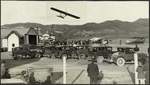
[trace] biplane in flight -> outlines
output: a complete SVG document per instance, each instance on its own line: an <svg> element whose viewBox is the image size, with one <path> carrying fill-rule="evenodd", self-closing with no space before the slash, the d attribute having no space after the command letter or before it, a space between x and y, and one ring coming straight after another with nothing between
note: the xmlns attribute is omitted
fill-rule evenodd
<svg viewBox="0 0 150 85"><path fill-rule="evenodd" d="M63 19L67 16L69 16L76 19L80 19L81 18L77 16L72 14L58 9L51 7L50 9L52 10L60 13L61 14L56 16L59 17Z"/></svg>

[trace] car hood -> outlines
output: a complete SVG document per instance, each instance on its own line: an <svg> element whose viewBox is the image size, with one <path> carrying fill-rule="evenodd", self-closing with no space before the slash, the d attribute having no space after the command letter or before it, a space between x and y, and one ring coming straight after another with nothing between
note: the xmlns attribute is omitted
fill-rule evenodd
<svg viewBox="0 0 150 85"><path fill-rule="evenodd" d="M147 56L147 54L143 53L137 53L138 56Z"/></svg>
<svg viewBox="0 0 150 85"><path fill-rule="evenodd" d="M111 57L113 58L118 56L119 54L119 52L116 52L112 54Z"/></svg>

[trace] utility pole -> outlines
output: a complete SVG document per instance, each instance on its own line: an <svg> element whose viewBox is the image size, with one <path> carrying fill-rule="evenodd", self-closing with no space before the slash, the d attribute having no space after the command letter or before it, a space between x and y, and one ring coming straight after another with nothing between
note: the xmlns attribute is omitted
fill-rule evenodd
<svg viewBox="0 0 150 85"><path fill-rule="evenodd" d="M63 59L63 84L66 84L66 60L67 56L64 56Z"/></svg>
<svg viewBox="0 0 150 85"><path fill-rule="evenodd" d="M135 77L135 84L139 84L137 76L138 74L136 71L136 70L138 66L138 57L137 53L134 53L134 65Z"/></svg>

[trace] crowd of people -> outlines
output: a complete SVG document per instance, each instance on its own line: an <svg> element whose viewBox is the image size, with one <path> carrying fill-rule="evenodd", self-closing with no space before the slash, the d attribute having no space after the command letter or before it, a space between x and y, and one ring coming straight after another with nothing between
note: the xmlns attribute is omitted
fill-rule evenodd
<svg viewBox="0 0 150 85"><path fill-rule="evenodd" d="M92 41L88 39L89 40L69 40L71 41L64 40L62 41L58 40L52 41L54 40L47 40L43 41L44 44L55 45L71 45L69 46L78 45L83 45L96 44L104 45L108 44L112 42L112 40L106 39L101 39L94 41Z"/></svg>

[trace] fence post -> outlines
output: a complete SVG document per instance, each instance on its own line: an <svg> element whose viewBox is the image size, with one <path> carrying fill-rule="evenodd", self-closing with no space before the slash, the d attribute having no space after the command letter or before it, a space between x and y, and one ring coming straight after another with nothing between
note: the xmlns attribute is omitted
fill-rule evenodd
<svg viewBox="0 0 150 85"><path fill-rule="evenodd" d="M134 63L135 75L135 84L139 84L139 82L137 76L138 72L137 74L136 70L138 66L138 57L137 53L134 53Z"/></svg>
<svg viewBox="0 0 150 85"><path fill-rule="evenodd" d="M64 56L63 59L63 84L66 84L66 56Z"/></svg>

